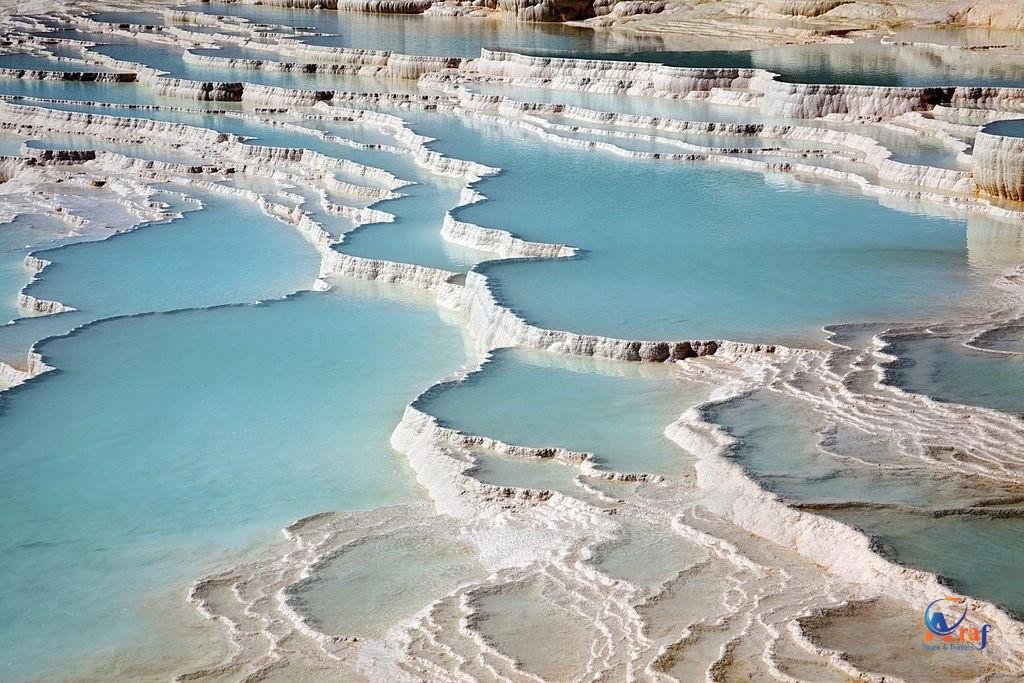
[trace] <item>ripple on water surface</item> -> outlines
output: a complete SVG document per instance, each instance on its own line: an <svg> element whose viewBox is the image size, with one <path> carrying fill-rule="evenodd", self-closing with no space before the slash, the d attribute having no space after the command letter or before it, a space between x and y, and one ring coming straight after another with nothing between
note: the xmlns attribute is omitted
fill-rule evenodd
<svg viewBox="0 0 1024 683"><path fill-rule="evenodd" d="M128 643L141 646L152 629L152 595L171 586L178 610L186 583L212 569L249 543L269 541L281 527L298 517L323 510L365 509L416 498L415 484L403 461L390 451L387 440L407 401L435 378L453 370L462 360L460 335L420 301L400 301L365 283L341 283L332 292L307 294L268 304L145 316L100 323L73 336L45 342L41 351L61 370L4 395L0 437L6 446L1 457L5 475L0 483L0 572L4 577L0 613L6 626L0 634L4 676L34 675Z"/></svg>

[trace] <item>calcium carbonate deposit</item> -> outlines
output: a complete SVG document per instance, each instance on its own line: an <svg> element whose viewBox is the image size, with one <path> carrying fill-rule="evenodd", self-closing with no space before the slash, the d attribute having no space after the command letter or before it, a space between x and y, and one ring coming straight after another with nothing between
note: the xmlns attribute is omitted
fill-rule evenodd
<svg viewBox="0 0 1024 683"><path fill-rule="evenodd" d="M445 1L9 4L0 20L0 443L0 678L5 680L742 681L1016 681L1024 677L1024 421L1024 77L1018 15L987 3L897 10L868 2L446 2ZM699 52L679 36L731 37L729 52ZM509 20L586 20L570 26Z"/></svg>

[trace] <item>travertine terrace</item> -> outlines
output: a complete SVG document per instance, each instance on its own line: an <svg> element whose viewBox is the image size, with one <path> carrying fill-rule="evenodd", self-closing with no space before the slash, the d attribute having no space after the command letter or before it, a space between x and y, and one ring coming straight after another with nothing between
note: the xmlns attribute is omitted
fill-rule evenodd
<svg viewBox="0 0 1024 683"><path fill-rule="evenodd" d="M875 641L909 639L917 644L921 605L958 590L930 572L901 565L851 525L765 490L731 455L737 441L714 421L715 409L763 391L786 397L828 424L895 448L838 454L858 467L907 476L956 475L984 502L943 513L1021 515L1020 498L1008 490L1024 483L1024 422L996 410L937 402L885 383L889 340L955 327L977 339L1015 325L1023 314L1020 265L1008 266L977 241L970 251L988 277L985 298L960 318L852 328L836 323L824 345L779 344L755 338L615 338L538 326L504 302L482 266L459 270L345 253L346 236L394 221L389 203L407 194L412 183L394 172L301 146L312 140L391 155L460 188L458 199L435 222L439 239L505 262L585 258L587 245L542 242L461 219L457 209L489 201L476 184L504 169L443 154L406 117L447 116L502 126L573 155L616 155L660 164L735 169L856 193L888 206L969 221L984 237L1024 221L1024 144L1019 137L989 132L993 122L1024 118L1024 89L962 86L897 87L789 82L762 68L677 68L654 63L539 57L483 48L475 57L439 57L310 45L287 39L287 29L167 7L160 25L111 24L90 17L101 5L13 8L5 21L4 52L80 65L71 70L3 67L3 82L45 82L52 90L0 95L0 134L21 140L17 152L0 156L0 221L31 213L56 218L74 240L99 240L175 218L160 189L230 197L250 204L306 240L319 253L319 274L308 289L322 291L347 278L415 292L462 329L472 361L406 405L389 443L407 462L429 502L360 512L323 511L287 526L283 541L193 582L186 599L215 625L223 656L177 662L173 671L144 671L146 676L192 680L260 680L273 677L393 680L539 680L482 625L493 598L535 586L547 600L587 628L581 662L555 662L556 680L898 680L917 670L954 680L1018 681L1024 674L1024 628L998 605L967 595L973 617L996 629L986 655L939 666L916 646L879 658ZM708 388L710 398L663 428L688 465L678 478L606 469L590 454L541 443L518 444L455 429L429 414L423 400L440 387L473 380L507 347L532 350L589 372L615 374L626 361ZM635 30L723 36L748 17L751 42L811 42L937 16L1019 29L1020 16L992 3L890 6L871 2L672 3L511 2L451 4L400 1L316 4L326 9L468 15L492 14L622 25ZM475 556L480 572L376 638L328 634L293 604L296 590L353 545L392 534L463 541ZM694 554L654 586L614 577L599 569L600 552L629 526L679 536ZM181 48L183 64L237 75L231 80L192 80L90 49L90 41L45 34L53 20L81 31L135 38L141 46ZM573 467L578 494L485 483L473 476L478 450ZM734 115L728 123L602 110L558 101L558 95L591 94L724 107ZM19 301L25 316L68 316L72 307L34 294L50 263L33 253ZM0 387L25 391L53 368L33 346L21 360L0 363ZM940 166L900 157L881 133L925 139L949 160ZM338 77L338 88L252 84L254 73ZM291 134L295 147L274 146L217 128L220 120ZM330 124L356 122L376 132L378 139L347 138ZM265 51L266 59L210 55L213 48ZM83 95L131 87L147 101ZM100 676L133 677L132 665L116 658ZM789 27L771 28L779 16L796 18ZM348 88L349 77L379 88ZM831 453L824 429L817 446Z"/></svg>

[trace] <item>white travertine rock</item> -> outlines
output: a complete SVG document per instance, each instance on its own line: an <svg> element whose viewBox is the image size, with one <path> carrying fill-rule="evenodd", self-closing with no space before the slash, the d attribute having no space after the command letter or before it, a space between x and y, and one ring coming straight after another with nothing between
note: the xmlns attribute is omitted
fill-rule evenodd
<svg viewBox="0 0 1024 683"><path fill-rule="evenodd" d="M706 503L710 509L755 534L786 547L815 562L835 575L854 584L871 586L880 593L914 606L926 604L936 596L949 594L949 588L940 584L934 575L899 566L877 554L864 534L840 522L790 507L777 496L761 488L744 472L742 466L725 455L735 440L718 427L703 420L699 409L692 409L664 430L666 435L684 449L699 456L696 468L698 485L709 494ZM993 655L1011 664L1024 645L1020 627L1004 612L988 603L974 602L975 608L986 620L1008 636Z"/></svg>
<svg viewBox="0 0 1024 683"><path fill-rule="evenodd" d="M520 54L483 49L480 58L463 64L462 70L477 77L503 79L514 85L532 85L599 92L620 92L658 96L677 97L695 91L708 91L714 88L745 88L759 71L752 69L731 69L672 67L650 62L634 62L525 56Z"/></svg>
<svg viewBox="0 0 1024 683"><path fill-rule="evenodd" d="M26 80L57 81L106 83L131 83L136 82L138 76L134 73L93 72L61 71L55 71L1 67L0 72L0 78L5 78Z"/></svg>
<svg viewBox="0 0 1024 683"><path fill-rule="evenodd" d="M56 301L40 299L28 294L21 292L18 296L18 304L20 309L32 315L50 315L75 311L76 309Z"/></svg>
<svg viewBox="0 0 1024 683"><path fill-rule="evenodd" d="M251 70L329 74L351 76L403 79L415 79L425 73L456 67L463 61L459 58L407 55L396 53L345 48L319 48L294 42L286 49L282 49L277 53L268 53L268 59L246 59L222 57L185 51L183 61L190 64L218 69ZM273 58L278 56L301 61L281 61Z"/></svg>
<svg viewBox="0 0 1024 683"><path fill-rule="evenodd" d="M475 249L493 252L501 258L563 258L575 255L577 250L566 245L524 241L505 230L485 228L454 218L449 210L445 215L441 231L442 237L449 242Z"/></svg>
<svg viewBox="0 0 1024 683"><path fill-rule="evenodd" d="M950 102L951 106L958 107L967 107L989 109L1012 112L1024 113L1024 88L974 87L956 87L953 92Z"/></svg>
<svg viewBox="0 0 1024 683"><path fill-rule="evenodd" d="M0 112L9 113L9 120L0 122L0 130L27 131L47 131L105 137L113 141L132 135L149 144L166 144L181 150L194 149L197 158L215 154L240 165L239 171L271 176L278 172L283 164L294 167L317 179L325 188L343 194L380 200L397 197L393 190L405 186L406 182L385 171L347 160L328 156L305 148L285 148L246 144L242 138L210 129L144 118L133 118L65 111L41 107L0 103ZM333 175L334 170L343 170L351 174L372 179L385 187L360 186L340 180ZM90 153L86 152L71 152L67 161L81 161ZM55 154L46 151L33 154L38 157Z"/></svg>
<svg viewBox="0 0 1024 683"><path fill-rule="evenodd" d="M28 371L19 369L7 363L0 362L0 391L6 391L6 390L20 385L27 381L31 377Z"/></svg>
<svg viewBox="0 0 1024 683"><path fill-rule="evenodd" d="M566 21L584 19L595 16L594 0L497 0L497 7L501 12L519 20L544 22L551 21Z"/></svg>
<svg viewBox="0 0 1024 683"><path fill-rule="evenodd" d="M646 341L626 340L540 328L528 323L496 300L488 285L484 274L470 270L460 295L459 306L468 319L468 324L471 335L479 346L486 349L508 346L520 346L572 355L658 363L719 353L727 356L751 353L773 353L777 346L710 340L668 341Z"/></svg>
<svg viewBox="0 0 1024 683"><path fill-rule="evenodd" d="M766 83L760 111L767 115L794 118L815 118L833 114L842 114L867 117L892 117L911 111L928 109L937 104L951 101L953 88L898 88L877 86L787 83L775 80Z"/></svg>
<svg viewBox="0 0 1024 683"><path fill-rule="evenodd" d="M793 16L814 17L824 14L844 4L851 2L853 0L769 0L765 4L771 9L781 15Z"/></svg>
<svg viewBox="0 0 1024 683"><path fill-rule="evenodd" d="M1024 112L1018 113L990 109L964 108L947 105L938 105L930 111L933 118L955 125L973 128L998 120L1017 118L1024 118Z"/></svg>
<svg viewBox="0 0 1024 683"><path fill-rule="evenodd" d="M292 8L297 8L360 12L392 14L419 14L427 10L432 5L434 0L261 0L262 4Z"/></svg>
<svg viewBox="0 0 1024 683"><path fill-rule="evenodd" d="M974 178L980 190L995 197L1017 201L1024 201L1024 137L1001 135L987 132L984 128L977 135L973 152Z"/></svg>
<svg viewBox="0 0 1024 683"><path fill-rule="evenodd" d="M880 179L903 184L917 185L930 190L973 193L973 185L969 172L903 163L891 159L892 153L869 136L850 132L787 124L734 123L703 122L650 116L596 111L569 105L527 103L500 97L463 94L460 100L463 106L471 111L527 116L532 112L555 114L565 118L614 126L681 133L798 141L853 149L864 156L859 160L878 169ZM580 147L593 146L636 158L672 158L672 154L636 152L595 142L553 137L543 130L529 124L529 117L524 127L544 137ZM660 143L672 145L700 155L720 155L728 150L685 143L669 138L652 138ZM627 138L628 133L595 129L587 132ZM556 126L539 119L535 120L549 130L558 130ZM958 149L966 149L967 145L958 142ZM760 150L750 149L742 150L752 154Z"/></svg>
<svg viewBox="0 0 1024 683"><path fill-rule="evenodd" d="M327 214L344 216L355 225L394 220L385 210L335 204L329 193L356 194L372 201L395 197L402 181L383 171L304 150L260 147L207 129L118 117L54 114L8 104L2 108L5 129L42 135L51 132L89 135L108 140L144 140L178 150L207 152L198 166L133 159L109 152L25 151L25 159L0 161L0 177L39 173L70 174L78 166L125 183L118 174L138 174L140 183L170 180L246 199L301 234L322 255L320 277L311 287L323 290L329 277L351 277L410 285L434 294L438 304L464 313L470 337L483 350L513 344L558 353L656 363L679 360L727 367L747 382L731 395L755 386L780 386L794 394L810 393L796 382L772 382L774 373L788 358L820 359L823 353L717 340L665 342L615 339L537 328L500 304L487 284L486 265L464 276L440 269L346 255L335 248L342 242L304 211L300 193L280 193L277 201L255 191L211 182L233 172L304 186L320 197ZM456 639L496 671L519 677L515 663L489 646L473 627L472 594L554 575L578 604L598 604L601 618L587 620L610 646L590 649L592 672L615 666L660 681L657 657L678 643L651 641L635 608L642 596L625 581L611 581L586 562L596 544L616 537L616 518L629 514L627 505L616 506L614 515L559 492L492 486L469 476L469 449L484 448L512 456L555 459L591 477L639 482L663 492L673 485L645 474L600 472L589 454L551 447L525 447L447 428L421 410L418 400L408 406L390 441L407 459L438 510L468 531L491 578L441 599L360 651L358 671L379 679L430 677L425 653L463 657L442 638ZM471 184L498 169L439 155L397 117L336 107L337 102L373 102L437 108L518 128L583 153L596 149L632 157L679 163L707 163L848 185L886 202L927 202L954 212L980 211L1021 220L1024 216L975 197L971 173L899 162L870 135L796 125L716 124L617 114L475 96L425 97L301 91L243 84L200 84L142 72L147 85L189 97L231 97L269 107L313 105L311 116L346 116L392 127L399 143L387 152L408 154L424 168L465 181L459 205L484 200ZM781 634L793 631L798 645L830 661L838 672L865 679L873 675L800 637L799 613L881 594L913 606L947 589L926 573L901 568L877 556L861 533L808 511L794 509L756 485L726 453L730 441L695 409L665 430L670 437L699 458L682 488L686 495L645 511L672 516L666 527L697 543L718 565L749 573L744 583L727 573L732 588L747 599L727 601L731 612L710 617L762 625L742 634L748 640L770 633L750 662L768 677L785 678L774 652ZM779 85L769 73L752 70L675 70L654 65L513 57L459 62L458 78L504 79L570 89L651 94L791 110L801 116L893 117L953 147L960 145L945 128L904 114L930 108L945 90ZM346 644L318 630L288 603L287 587L310 573L332 546L312 547L303 533L308 518L288 527L287 573L261 565L247 579L265 591L235 591L249 621L267 624L254 638L269 649L249 673L255 680L278 660L280 636L286 633L289 649L304 636L314 643L313 655L333 661ZM759 160L753 147L731 149L675 142L685 153L652 155L613 144L616 139L663 141L650 131L812 142L844 149L824 158L863 162L900 189L884 186L855 173L807 164ZM458 220L449 211L442 226L443 238L511 258L566 258L576 253L571 246L526 242L499 228L486 228ZM403 79L423 72L425 82L453 65L413 59L392 70L393 56L311 51L309 64ZM1002 612L982 603L979 610L1001 633L992 658L1019 672L1021 629ZM693 507L758 538L758 561L722 536L709 535L694 526ZM242 644L238 623L219 614L214 586L233 590L241 578L227 575L196 583L189 598L209 617L222 619ZM992 102L1010 111L1021 102L1019 93L957 90L947 96L955 107ZM884 421L885 426L935 419L927 431L931 438L953 419L924 402ZM987 134L980 133L974 177L991 172L998 187L1011 185L1004 170L1020 152L981 168ZM12 385L47 369L36 353L25 372L0 363L0 382ZM817 411L845 390L828 372L816 371L829 396L801 396ZM547 113L584 122L642 129L642 133L555 124L538 115ZM828 12L824 3L778 0L775 11L808 14ZM385 191L343 183L331 174L338 169L380 182ZM302 68L303 58L292 65L227 61L228 68ZM728 646L706 672L728 680ZM61 304L24 296L24 304L39 312L58 312ZM849 399L860 423L871 422L875 405ZM606 503L622 503L583 483L580 488ZM47 264L32 256L25 263L37 273ZM573 131L602 137L598 142L571 138ZM302 133L299 115L281 126ZM434 621L443 608L451 611L450 623ZM1014 145L997 142L993 158ZM376 3L387 10L402 3Z"/></svg>

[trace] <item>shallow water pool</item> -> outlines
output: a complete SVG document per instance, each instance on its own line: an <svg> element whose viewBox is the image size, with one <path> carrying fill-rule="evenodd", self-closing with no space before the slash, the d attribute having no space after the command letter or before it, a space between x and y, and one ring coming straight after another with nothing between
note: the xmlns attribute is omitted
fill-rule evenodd
<svg viewBox="0 0 1024 683"><path fill-rule="evenodd" d="M3 396L0 435L9 446L0 457L6 474L0 486L0 570L5 577L0 608L6 627L0 635L3 677L38 675L97 652L109 653L125 645L154 647L146 621L155 618L149 596L173 586L176 605L187 584L255 541L268 542L282 526L303 515L325 510L363 509L415 499L419 495L403 460L391 452L387 440L406 403L423 386L463 361L459 332L441 322L427 305L385 296L373 285L343 284L330 293L309 293L271 304L147 316L100 323L72 336L47 341L40 349L59 371Z"/></svg>

